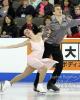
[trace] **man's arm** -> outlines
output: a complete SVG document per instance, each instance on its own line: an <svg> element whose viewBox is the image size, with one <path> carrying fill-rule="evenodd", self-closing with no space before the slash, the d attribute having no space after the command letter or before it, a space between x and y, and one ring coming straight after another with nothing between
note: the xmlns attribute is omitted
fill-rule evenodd
<svg viewBox="0 0 80 100"><path fill-rule="evenodd" d="M69 28L80 25L80 19L73 19L67 24L66 28Z"/></svg>

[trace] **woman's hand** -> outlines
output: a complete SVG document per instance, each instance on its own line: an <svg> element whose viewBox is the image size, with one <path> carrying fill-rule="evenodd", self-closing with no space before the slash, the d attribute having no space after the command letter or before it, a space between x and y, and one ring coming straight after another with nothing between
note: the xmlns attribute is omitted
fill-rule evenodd
<svg viewBox="0 0 80 100"><path fill-rule="evenodd" d="M7 46L0 46L0 49L8 49L9 47L9 49L13 48L24 47L22 46L27 46L27 45L29 42L29 40L25 40L24 42L20 43Z"/></svg>
<svg viewBox="0 0 80 100"><path fill-rule="evenodd" d="M6 49L10 47L7 46L0 46L0 49Z"/></svg>

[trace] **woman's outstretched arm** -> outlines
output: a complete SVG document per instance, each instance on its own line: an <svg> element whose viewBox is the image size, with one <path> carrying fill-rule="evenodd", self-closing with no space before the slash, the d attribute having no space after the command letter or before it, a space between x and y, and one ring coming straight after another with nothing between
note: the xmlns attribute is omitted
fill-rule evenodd
<svg viewBox="0 0 80 100"><path fill-rule="evenodd" d="M25 41L21 43L15 44L8 46L0 46L0 49L11 48L16 48L25 46L29 43L29 39L27 40L25 40Z"/></svg>

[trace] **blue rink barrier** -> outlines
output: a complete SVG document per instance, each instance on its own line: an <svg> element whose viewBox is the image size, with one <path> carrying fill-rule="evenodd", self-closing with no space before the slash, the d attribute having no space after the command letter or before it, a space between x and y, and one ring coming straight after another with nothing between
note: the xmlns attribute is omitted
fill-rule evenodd
<svg viewBox="0 0 80 100"><path fill-rule="evenodd" d="M71 83L80 82L80 73L62 73L58 80L58 82L63 83ZM9 80L10 80L15 76L21 73L0 73L0 81ZM32 73L32 74L25 78L20 81L21 82L34 82L36 75L36 73ZM52 75L51 73L47 73L45 78L44 81L45 82L47 82L49 80Z"/></svg>

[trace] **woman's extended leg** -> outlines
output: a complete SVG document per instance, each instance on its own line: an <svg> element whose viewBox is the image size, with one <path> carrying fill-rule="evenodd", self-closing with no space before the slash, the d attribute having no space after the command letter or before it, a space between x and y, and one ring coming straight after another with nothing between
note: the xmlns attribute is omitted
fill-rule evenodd
<svg viewBox="0 0 80 100"><path fill-rule="evenodd" d="M24 72L20 74L15 77L10 81L5 81L4 85L3 86L2 91L3 91L9 88L13 83L17 82L31 74L35 69L35 68L29 66L29 67L26 68Z"/></svg>
<svg viewBox="0 0 80 100"><path fill-rule="evenodd" d="M10 82L12 84L19 81L24 78L31 74L35 69L36 68L34 68L30 66L26 68L24 72L20 74L13 78Z"/></svg>

